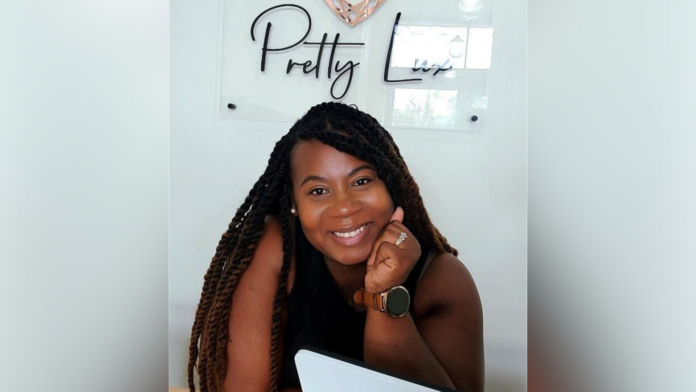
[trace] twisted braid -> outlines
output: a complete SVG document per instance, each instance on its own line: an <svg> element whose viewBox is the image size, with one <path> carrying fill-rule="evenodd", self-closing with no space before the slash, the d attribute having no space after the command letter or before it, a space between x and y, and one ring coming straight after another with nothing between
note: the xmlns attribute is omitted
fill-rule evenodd
<svg viewBox="0 0 696 392"><path fill-rule="evenodd" d="M216 297L206 330L206 336L216 336L217 339L209 342L206 354L210 373L218 375L223 374L226 367L226 346L228 339L229 310L231 305L232 294L242 274L246 269L253 256L263 231L265 218L270 206L277 198L277 179L264 185L266 193L265 197L259 201L258 208L254 208L250 213L249 224L243 228L238 243L247 245L238 248L237 255L233 255L233 260L230 267L223 276L216 292ZM210 391L222 390L222 384L224 380L221 376L207 381ZM274 177L282 175L279 171Z"/></svg>
<svg viewBox="0 0 696 392"><path fill-rule="evenodd" d="M281 226L283 257L278 289L273 305L271 325L271 349L270 388L275 392L279 389L278 353L282 306L286 296L287 280L294 251L294 222L287 212L291 205L291 155L296 143L305 140L317 140L373 165L379 178L383 180L395 204L403 207L405 215L404 222L423 246L458 255L456 249L452 248L432 223L423 203L418 186L411 175L391 135L371 116L344 104L329 102L314 106L277 142L269 158L266 169L254 185L221 237L206 274L192 329L189 350L188 378L189 390L195 392L194 371L198 372L200 391L222 392L228 362L226 344L232 344L229 334L229 321L232 296L241 277L252 260L265 227L266 215L278 214Z"/></svg>
<svg viewBox="0 0 696 392"><path fill-rule="evenodd" d="M291 262L291 258L294 250L294 246L291 224L288 214L280 214L280 218L283 241L283 262L281 270L279 286L277 292L272 315L271 359L271 371L270 376L272 392L276 392L278 388L278 383L277 379L278 371L277 367L278 361L277 355L278 349L278 340L280 332L280 314L283 300L285 299L286 294L287 278L289 274ZM290 208L290 202L291 184L285 183L284 192L287 196L281 199L281 211L288 211Z"/></svg>
<svg viewBox="0 0 696 392"><path fill-rule="evenodd" d="M192 330L192 335L190 341L189 352L190 358L196 358L198 355L198 338L200 337L203 327L203 319L206 317L213 299L213 287L216 287L224 261L227 255L228 244L238 238L238 232L236 229L241 224L253 201L257 194L259 187L257 182L252 189L242 205L238 210L232 221L228 226L228 230L222 234L221 240L216 248L216 253L204 278L204 284L198 309L197 309ZM194 390L194 383L193 370L195 365L195 361L189 361L188 368L188 382L190 390Z"/></svg>

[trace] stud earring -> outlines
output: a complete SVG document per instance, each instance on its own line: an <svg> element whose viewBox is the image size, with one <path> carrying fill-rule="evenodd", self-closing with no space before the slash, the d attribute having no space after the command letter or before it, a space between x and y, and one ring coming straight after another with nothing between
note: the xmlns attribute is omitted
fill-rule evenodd
<svg viewBox="0 0 696 392"><path fill-rule="evenodd" d="M295 213L297 212L295 208L291 208L290 212L293 214L297 214Z"/></svg>

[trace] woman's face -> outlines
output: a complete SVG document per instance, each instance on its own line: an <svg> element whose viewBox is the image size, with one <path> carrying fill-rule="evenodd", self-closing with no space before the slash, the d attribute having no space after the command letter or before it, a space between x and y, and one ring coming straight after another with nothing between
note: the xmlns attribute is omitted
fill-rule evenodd
<svg viewBox="0 0 696 392"><path fill-rule="evenodd" d="M343 153L319 141L301 141L294 148L291 156L294 205L297 211L305 236L313 246L329 259L345 265L355 265L367 260L373 245L379 233L388 224L394 210L393 202L385 185L371 165L351 155Z"/></svg>

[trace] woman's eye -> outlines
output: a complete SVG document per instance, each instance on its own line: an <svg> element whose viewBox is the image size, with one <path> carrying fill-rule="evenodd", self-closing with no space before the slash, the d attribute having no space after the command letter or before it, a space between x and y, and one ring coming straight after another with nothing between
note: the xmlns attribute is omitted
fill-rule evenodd
<svg viewBox="0 0 696 392"><path fill-rule="evenodd" d="M316 188L308 192L312 195L316 195L320 196L326 194L327 192L325 189L321 188Z"/></svg>
<svg viewBox="0 0 696 392"><path fill-rule="evenodd" d="M371 180L371 179L366 178L362 178L358 180L357 180L355 184L359 186L365 185L366 184L372 181Z"/></svg>

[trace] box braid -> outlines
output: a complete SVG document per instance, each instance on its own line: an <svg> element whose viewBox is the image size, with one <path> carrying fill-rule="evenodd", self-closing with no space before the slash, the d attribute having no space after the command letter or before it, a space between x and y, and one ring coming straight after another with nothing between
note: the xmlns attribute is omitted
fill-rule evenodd
<svg viewBox="0 0 696 392"><path fill-rule="evenodd" d="M292 188L291 177L291 154L295 145L301 140L317 140L374 165L379 178L384 181L395 205L403 207L405 224L424 248L433 248L457 255L457 250L451 247L431 221L421 198L419 188L413 179L391 135L371 116L345 104L330 102L314 106L275 144L265 171L254 185L223 234L204 278L204 283L192 330L189 349L188 382L190 391L195 392L194 369L198 372L200 391L222 392L227 365L227 344L234 344L229 334L229 319L232 295L240 278L252 259L264 229L266 215L273 214L279 217L282 232L283 256L279 285L273 307L271 331L271 362L270 387L273 392L278 391L278 339L280 331L280 311L285 298L291 258L294 251L294 230L299 221L290 214Z"/></svg>

